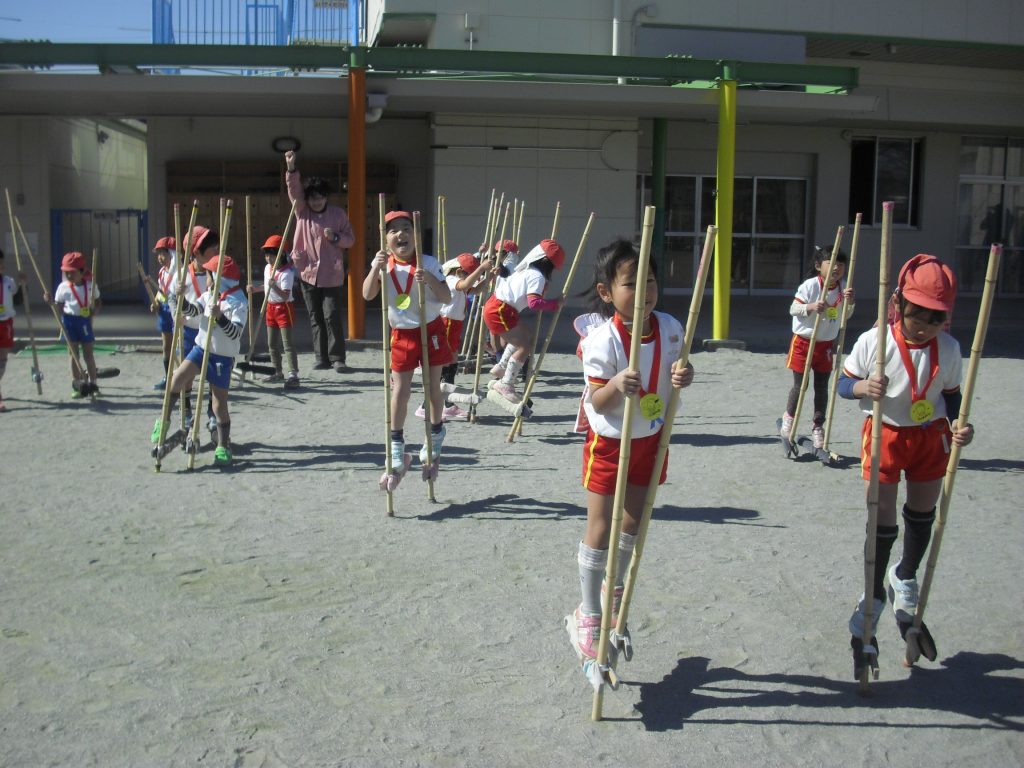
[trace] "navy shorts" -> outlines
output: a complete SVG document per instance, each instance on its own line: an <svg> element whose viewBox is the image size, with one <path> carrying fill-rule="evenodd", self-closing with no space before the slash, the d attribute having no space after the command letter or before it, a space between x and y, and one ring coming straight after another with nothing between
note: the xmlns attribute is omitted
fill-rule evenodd
<svg viewBox="0 0 1024 768"><path fill-rule="evenodd" d="M198 329L187 326L183 326L183 353L187 358L196 344L196 340L198 333Z"/></svg>
<svg viewBox="0 0 1024 768"><path fill-rule="evenodd" d="M159 332L169 334L173 333L173 317L169 305L165 303L160 303L158 310L156 320L156 325Z"/></svg>
<svg viewBox="0 0 1024 768"><path fill-rule="evenodd" d="M65 334L68 340L73 343L93 343L95 340L90 317L83 317L79 315L62 314L62 318Z"/></svg>
<svg viewBox="0 0 1024 768"><path fill-rule="evenodd" d="M234 358L215 354L211 352L209 356L206 380L215 386L229 390L231 381L231 373L234 363ZM196 344L187 355L186 359L194 364L201 370L204 351Z"/></svg>

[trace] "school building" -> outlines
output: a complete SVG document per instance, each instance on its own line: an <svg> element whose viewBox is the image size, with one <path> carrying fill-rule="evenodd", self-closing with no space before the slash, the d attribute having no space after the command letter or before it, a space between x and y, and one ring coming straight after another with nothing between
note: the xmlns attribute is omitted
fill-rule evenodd
<svg viewBox="0 0 1024 768"><path fill-rule="evenodd" d="M919 252L932 252L954 264L964 293L981 291L989 244L1006 245L997 286L1002 297L1024 294L1024 5L1014 0L915 0L895 4L838 0L725 0L715 3L615 0L460 0L306 0L313 13L346 13L341 33L291 34L209 41L184 35L186 22L172 0L155 0L153 45L0 43L0 179L48 277L62 250L101 248L100 281L113 297L140 294L134 265L158 236L172 231L172 204L201 200L201 223L215 225L219 197L235 200L234 222L243 221L243 197L249 194L252 243L282 227L289 209L282 182L284 149L298 146L300 171L329 177L364 234L351 258L357 265L377 249L377 194L385 193L390 205L421 211L430 247L453 256L480 244L491 190L527 205L522 240L526 248L549 234L560 203L559 238L572 255L591 211L596 215L586 253L614 238L639 234L643 204L663 199L654 241L667 302L690 293L704 232L727 197L732 207L731 263L711 279L729 279L732 295L783 295L795 290L816 244L831 245L839 225L848 225L844 246L850 249L853 216L862 213L855 284L865 297L876 291L882 201L894 201L894 262ZM446 238L437 243L437 196L445 196ZM244 227L232 227L229 252L244 253ZM0 226L5 252L11 247L6 211ZM362 199L357 213L347 195L353 186ZM243 1L206 0L255 10Z"/></svg>

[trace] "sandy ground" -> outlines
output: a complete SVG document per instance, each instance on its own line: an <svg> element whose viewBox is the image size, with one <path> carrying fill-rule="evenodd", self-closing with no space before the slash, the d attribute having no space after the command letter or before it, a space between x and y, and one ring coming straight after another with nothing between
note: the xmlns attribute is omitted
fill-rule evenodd
<svg viewBox="0 0 1024 768"><path fill-rule="evenodd" d="M853 765L1004 766L1024 764L1024 599L1019 584L1024 527L1020 514L1024 455L1019 406L1024 365L1020 358L988 358L981 367L973 416L978 438L964 453L928 616L940 658L909 671L899 665L901 642L888 609L879 630L882 674L868 699L856 696L845 622L862 587L863 495L854 453L861 419L851 402L839 403L831 447L845 457L838 468L785 459L773 434L789 381L781 353L695 352L696 382L687 393L631 611L636 658L619 668L626 682L605 698L606 723L590 722L591 691L568 644L561 619L579 600L574 552L584 526L579 437L569 433L581 384L578 362L570 354L549 354L533 418L515 445L504 442L509 419L484 402L479 425L451 425L433 504L418 476L410 474L396 493L397 518L388 520L377 480L383 459L382 388L377 351L365 346L349 354L354 373L312 372L296 394L254 383L235 388L232 401L236 465L220 471L204 449L192 474L178 450L155 475L147 438L159 408L156 354L103 355L99 365L121 367L95 404L69 400L64 358L44 358L45 395L36 397L25 354L12 359L2 386L10 411L0 416L0 744L0 764L14 766L312 766ZM422 423L410 418L407 440L418 445Z"/></svg>

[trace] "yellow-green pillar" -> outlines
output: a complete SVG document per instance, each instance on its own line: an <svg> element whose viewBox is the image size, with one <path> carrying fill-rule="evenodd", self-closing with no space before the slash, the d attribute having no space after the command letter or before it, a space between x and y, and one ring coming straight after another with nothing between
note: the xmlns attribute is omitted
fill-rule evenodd
<svg viewBox="0 0 1024 768"><path fill-rule="evenodd" d="M718 231L714 265L713 314L712 336L716 340L726 340L729 336L730 299L733 225L734 179L736 132L736 83L733 63L725 62L719 86L719 114L717 168L716 223Z"/></svg>

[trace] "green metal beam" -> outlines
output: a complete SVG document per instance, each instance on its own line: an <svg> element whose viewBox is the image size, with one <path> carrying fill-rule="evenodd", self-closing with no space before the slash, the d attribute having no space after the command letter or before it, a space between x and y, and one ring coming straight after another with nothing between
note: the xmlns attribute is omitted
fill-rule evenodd
<svg viewBox="0 0 1024 768"><path fill-rule="evenodd" d="M228 68L285 68L297 70L343 69L356 60L376 72L488 73L527 73L567 76L592 76L621 77L671 82L734 79L740 84L824 86L846 91L858 85L858 71L855 67L728 62L730 78L725 78L726 62L685 58L657 58L570 54L541 54L526 52L474 51L415 48L375 48L312 45L306 46L181 45L20 42L0 44L0 65L44 68L63 65L96 66L106 71L114 67L169 68L217 67Z"/></svg>

